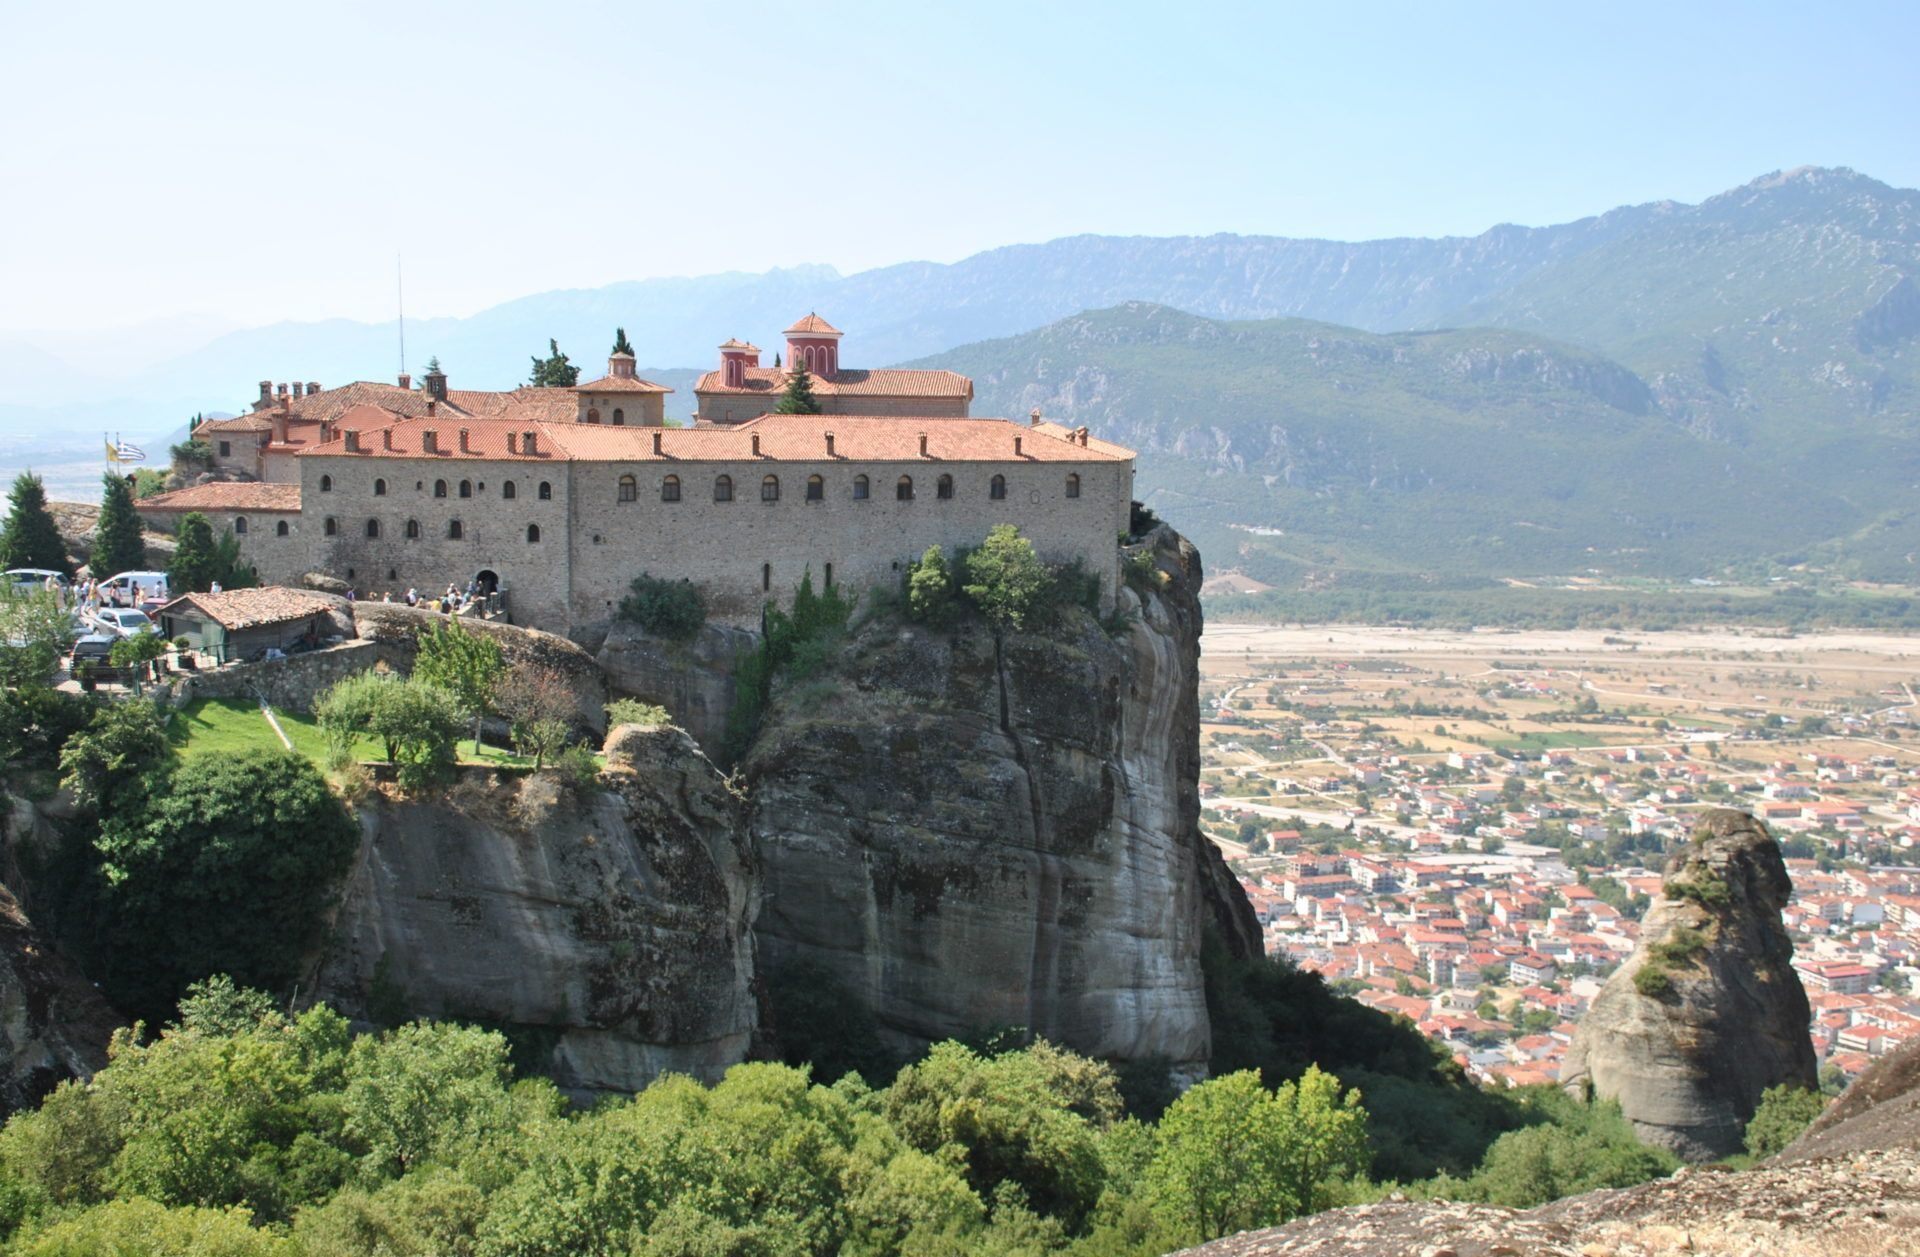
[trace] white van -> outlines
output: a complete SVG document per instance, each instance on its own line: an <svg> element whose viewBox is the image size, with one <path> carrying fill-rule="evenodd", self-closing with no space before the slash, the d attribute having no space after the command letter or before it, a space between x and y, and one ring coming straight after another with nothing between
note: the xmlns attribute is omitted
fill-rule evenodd
<svg viewBox="0 0 1920 1257"><path fill-rule="evenodd" d="M119 573L99 583L101 601L107 605L135 606L141 603L165 603L168 599L167 574L163 571L130 571Z"/></svg>
<svg viewBox="0 0 1920 1257"><path fill-rule="evenodd" d="M3 575L8 591L16 593L30 593L44 590L49 577L53 577L60 589L65 590L69 584L69 579L64 573L49 569L17 568L6 570Z"/></svg>

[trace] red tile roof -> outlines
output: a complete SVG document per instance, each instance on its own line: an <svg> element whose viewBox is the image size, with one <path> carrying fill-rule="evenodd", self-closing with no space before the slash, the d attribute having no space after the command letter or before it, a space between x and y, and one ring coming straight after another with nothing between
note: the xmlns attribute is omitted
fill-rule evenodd
<svg viewBox="0 0 1920 1257"><path fill-rule="evenodd" d="M267 587L235 590L218 593L189 593L170 601L160 609L160 614L180 614L191 607L230 631L290 621L328 612L335 606L335 599L327 595L282 587Z"/></svg>
<svg viewBox="0 0 1920 1257"><path fill-rule="evenodd" d="M617 392L650 394L654 393L665 394L673 392L671 388L637 377L625 377L607 376L600 379L576 386L579 392Z"/></svg>
<svg viewBox="0 0 1920 1257"><path fill-rule="evenodd" d="M970 377L943 370L891 369L860 370L843 368L831 375L811 375L813 391L821 397L850 396L972 398L973 388ZM746 367L742 385L728 386L719 370L705 373L694 386L694 392L778 394L785 389L788 373L784 368Z"/></svg>
<svg viewBox="0 0 1920 1257"><path fill-rule="evenodd" d="M965 419L830 415L765 415L740 425L688 429L569 424L518 424L501 420L406 419L390 427L393 448L387 449L383 434L361 432L359 453L347 453L344 437L300 452L300 456L415 457L475 460L641 462L664 461L723 462L827 462L825 434L835 434L834 462L921 462L920 437L927 437L926 462L1086 463L1128 461L1135 456L1128 448L1090 438L1084 446L1073 440L1071 431L1055 424L1030 425L1002 419ZM528 456L518 444L529 426L536 432L536 453ZM424 451L424 432L437 432L436 451ZM459 449L459 431L468 432L468 449ZM1020 438L1021 454L1014 455L1014 438ZM660 437L661 452L654 453L654 436ZM517 446L509 451L510 434Z"/></svg>
<svg viewBox="0 0 1920 1257"><path fill-rule="evenodd" d="M336 420L355 406L373 405L400 416L425 416L430 397L422 390L369 381L358 381L289 400L288 413L296 420ZM447 401L435 408L441 413L456 411L476 418L528 414L552 421L571 421L578 406L573 389L521 386L511 391L449 390ZM240 418L267 423L271 418L273 407Z"/></svg>
<svg viewBox="0 0 1920 1257"><path fill-rule="evenodd" d="M843 335L840 331L829 324L815 313L810 313L786 329L786 335Z"/></svg>
<svg viewBox="0 0 1920 1257"><path fill-rule="evenodd" d="M300 509L300 485L259 482L211 482L140 499L136 504L138 511L245 511L297 513Z"/></svg>
<svg viewBox="0 0 1920 1257"><path fill-rule="evenodd" d="M736 338L730 338L718 347L722 350L736 350L756 353L760 352L759 347L746 342L741 341Z"/></svg>

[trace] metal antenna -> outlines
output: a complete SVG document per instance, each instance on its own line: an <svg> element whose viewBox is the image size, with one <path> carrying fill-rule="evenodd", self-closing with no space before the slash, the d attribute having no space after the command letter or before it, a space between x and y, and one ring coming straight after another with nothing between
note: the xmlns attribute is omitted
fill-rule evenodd
<svg viewBox="0 0 1920 1257"><path fill-rule="evenodd" d="M396 253L397 322L399 346L399 374L404 376L407 372L404 337L404 285L403 268L401 255Z"/></svg>

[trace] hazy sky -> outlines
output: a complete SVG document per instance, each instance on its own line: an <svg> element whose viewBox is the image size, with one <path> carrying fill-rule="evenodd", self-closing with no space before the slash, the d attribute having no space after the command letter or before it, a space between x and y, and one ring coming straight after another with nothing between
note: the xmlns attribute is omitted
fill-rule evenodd
<svg viewBox="0 0 1920 1257"><path fill-rule="evenodd" d="M241 322L392 315L395 252L405 254L409 315L464 314L521 294L635 278L825 262L847 271L1083 232L1159 234L1233 232L1354 238L1478 232L1497 222L1547 223L1661 197L1694 201L1781 166L1849 165L1897 186L1920 185L1920 79L1911 68L1920 4L1310 4L782 3L321 3L0 3L0 328L78 328L196 312Z"/></svg>

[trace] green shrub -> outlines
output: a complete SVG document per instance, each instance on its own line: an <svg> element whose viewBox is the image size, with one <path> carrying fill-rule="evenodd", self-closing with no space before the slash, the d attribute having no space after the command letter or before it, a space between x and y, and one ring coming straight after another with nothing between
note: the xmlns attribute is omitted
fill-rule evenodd
<svg viewBox="0 0 1920 1257"><path fill-rule="evenodd" d="M937 627L944 627L951 623L957 611L957 583L942 546L934 545L929 547L920 559L911 563L907 579L907 597L909 614L914 620Z"/></svg>
<svg viewBox="0 0 1920 1257"><path fill-rule="evenodd" d="M759 730L775 679L781 675L808 678L825 669L839 650L854 610L854 603L833 586L816 595L809 570L796 590L790 612L769 603L764 616L764 634L759 648L741 659L735 670L735 697L722 738L721 761L730 766L742 759Z"/></svg>
<svg viewBox="0 0 1920 1257"><path fill-rule="evenodd" d="M649 726L673 723L668 710L662 706L633 699L618 699L606 706L606 720L609 730L617 725L632 724Z"/></svg>
<svg viewBox="0 0 1920 1257"><path fill-rule="evenodd" d="M1745 1132L1745 1145L1750 1156L1756 1159L1763 1159L1784 1150L1825 1110L1826 1098L1817 1091L1782 1084L1766 1090Z"/></svg>
<svg viewBox="0 0 1920 1257"><path fill-rule="evenodd" d="M644 572L631 583L629 594L622 599L618 611L619 617L638 624L650 634L674 640L685 640L696 634L706 622L706 610L702 593L686 579L670 580L654 578Z"/></svg>
<svg viewBox="0 0 1920 1257"><path fill-rule="evenodd" d="M105 883L106 915L99 979L120 1006L157 1020L189 983L220 971L244 984L277 991L292 982L359 844L359 828L312 764L295 752L252 750L226 756L197 758L165 771L140 798L129 792L110 796L95 845Z"/></svg>
<svg viewBox="0 0 1920 1257"><path fill-rule="evenodd" d="M963 592L997 630L1019 631L1042 620L1048 597L1056 588L1045 565L1040 561L1030 540L1023 536L1015 525L996 525L979 548L969 553L962 564L964 576Z"/></svg>
<svg viewBox="0 0 1920 1257"><path fill-rule="evenodd" d="M1668 899L1690 901L1710 910L1715 910L1726 907L1731 902L1731 890L1723 878L1703 868L1696 877L1689 879L1675 879L1664 884L1663 891Z"/></svg>
<svg viewBox="0 0 1920 1257"><path fill-rule="evenodd" d="M553 766L568 786L582 793L597 787L600 771L600 764L594 753L586 745L576 744L564 749L554 757Z"/></svg>
<svg viewBox="0 0 1920 1257"><path fill-rule="evenodd" d="M1666 967L1649 959L1634 975L1633 982L1636 990L1643 996L1653 999L1663 999L1674 990L1670 972Z"/></svg>

